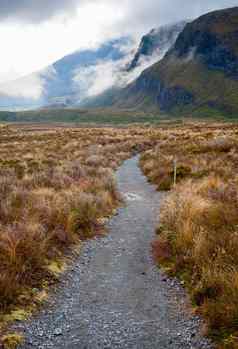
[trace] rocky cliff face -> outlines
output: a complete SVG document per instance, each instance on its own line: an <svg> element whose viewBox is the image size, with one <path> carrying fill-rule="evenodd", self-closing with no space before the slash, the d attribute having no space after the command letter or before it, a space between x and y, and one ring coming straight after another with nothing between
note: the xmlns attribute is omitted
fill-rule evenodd
<svg viewBox="0 0 238 349"><path fill-rule="evenodd" d="M218 11L208 14L199 18L192 23L187 25L186 30L184 30L177 40L171 53L182 59L188 57L191 53L205 65L210 69L219 70L234 77L238 77L238 7L235 8Z"/></svg>
<svg viewBox="0 0 238 349"><path fill-rule="evenodd" d="M184 29L177 39L174 45L160 62L143 72L141 76L120 95L127 96L126 101L126 107L133 106L137 99L136 96L140 96L140 107L152 107L164 112L181 112L210 113L214 111L218 113L234 114L238 112L238 7L230 9L222 10L207 14L186 25ZM123 105L122 98L118 104Z"/></svg>
<svg viewBox="0 0 238 349"><path fill-rule="evenodd" d="M153 64L164 56L167 51L174 43L178 35L185 26L186 22L180 22L175 24L163 26L153 30L142 38L139 48L134 56L135 43L131 38L125 37L106 42L96 49L78 51L66 56L40 72L36 72L28 76L6 84L0 84L0 109L23 109L38 108L43 106L49 108L64 108L69 106L84 107L84 108L108 106L113 104L113 100L121 88L126 86L140 75L142 71Z"/></svg>
<svg viewBox="0 0 238 349"><path fill-rule="evenodd" d="M133 108L138 109L149 110L153 109L162 112L169 112L173 111L174 107L182 107L186 105L191 105L194 101L194 97L192 93L191 93L181 86L173 86L169 87L161 80L157 78L154 74L147 70L132 84L125 89L120 91L119 98L115 99L114 105L120 108Z"/></svg>
<svg viewBox="0 0 238 349"><path fill-rule="evenodd" d="M139 77L144 70L163 58L166 53L174 44L179 34L184 28L187 22L183 21L177 23L165 25L152 30L149 33L142 37L139 47L136 53L125 67L124 71L120 71L118 76L115 80L115 84L110 88L95 96L87 98L80 102L79 106L85 108L105 107L112 106L118 102L118 96L124 93L121 89L126 86ZM123 97L122 105L125 104L125 98Z"/></svg>
<svg viewBox="0 0 238 349"><path fill-rule="evenodd" d="M156 56L162 58L167 51L173 46L178 36L182 31L187 23L186 21L182 21L177 23L169 25L165 25L160 27L156 29L151 30L147 35L143 36L138 49L131 63L128 68L128 72L136 68L140 63L142 61L147 58L152 56Z"/></svg>

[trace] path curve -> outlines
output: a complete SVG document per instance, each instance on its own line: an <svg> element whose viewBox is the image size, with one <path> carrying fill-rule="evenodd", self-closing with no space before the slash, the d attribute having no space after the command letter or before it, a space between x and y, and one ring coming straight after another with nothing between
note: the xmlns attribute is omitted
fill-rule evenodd
<svg viewBox="0 0 238 349"><path fill-rule="evenodd" d="M80 256L71 269L64 277L57 292L51 296L49 303L37 316L28 322L17 325L17 329L24 332L26 337L26 342L21 348L89 349L105 348L162 349L193 349L211 348L208 341L200 335L201 321L198 317L190 316L186 309L187 299L178 281L169 279L153 265L150 254L150 243L154 236L154 226L162 194L156 192L153 186L148 184L138 167L138 156L125 162L117 172L117 177L119 188L126 198L127 206L119 209L117 216L113 217L108 225L109 232L106 237L85 242Z"/></svg>

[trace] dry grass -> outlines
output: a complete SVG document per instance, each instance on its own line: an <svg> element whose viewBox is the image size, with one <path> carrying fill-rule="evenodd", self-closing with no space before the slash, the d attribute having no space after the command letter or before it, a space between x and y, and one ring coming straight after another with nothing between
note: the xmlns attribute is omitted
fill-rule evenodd
<svg viewBox="0 0 238 349"><path fill-rule="evenodd" d="M3 346L4 349L15 349L20 345L23 343L23 335L18 333L13 333L11 334L10 334L3 336L2 340Z"/></svg>
<svg viewBox="0 0 238 349"><path fill-rule="evenodd" d="M219 348L238 348L238 186L238 130L236 125L215 125L208 127L198 126L188 126L175 130L169 130L161 135L155 148L144 153L141 158L141 165L145 173L151 181L157 184L159 190L172 189L164 201L160 215L160 224L157 230L158 238L152 243L152 249L155 259L173 274L179 275L185 282L200 313L206 318L210 334L217 340ZM177 186L173 188L173 158L177 159L178 169Z"/></svg>
<svg viewBox="0 0 238 349"><path fill-rule="evenodd" d="M163 127L163 129L146 127L121 128L74 128L0 127L0 318L4 318L1 314L14 312L17 306L24 306L43 286L51 283L62 269L61 257L82 240L92 237L102 232L103 218L111 215L120 202L114 177L114 170L125 160L137 152L143 152L140 163L145 175L162 190L172 189L163 204L157 238L153 244L154 257L169 270L184 279L200 312L206 317L211 334L219 338L222 348L237 348L238 324L238 187L238 127L234 125L222 125L190 124L183 127ZM173 189L173 159L177 160L177 186Z"/></svg>
<svg viewBox="0 0 238 349"><path fill-rule="evenodd" d="M103 217L109 217L121 202L114 176L114 170L126 159L137 151L146 149L154 144L153 138L147 128L130 128L126 129L100 128L36 128L2 126L0 130L0 317L4 318L3 313L12 311L18 306L25 306L33 295L36 289L41 289L43 283L51 283L56 276L57 262L69 249L82 240L93 237L102 232L103 224Z"/></svg>

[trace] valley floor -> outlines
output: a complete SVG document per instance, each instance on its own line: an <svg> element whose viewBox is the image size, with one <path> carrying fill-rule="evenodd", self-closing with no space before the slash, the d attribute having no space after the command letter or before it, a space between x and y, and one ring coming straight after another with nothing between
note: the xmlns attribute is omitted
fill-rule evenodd
<svg viewBox="0 0 238 349"><path fill-rule="evenodd" d="M141 173L138 166L138 158L136 157L124 162L117 172L118 185L126 200L126 205L118 210L118 215L111 219L108 225L108 236L84 242L80 257L75 261L71 269L62 279L62 283L45 308L33 319L15 326L18 331L23 332L26 338L21 348L48 348L67 349L86 348L90 349L103 348L130 348L169 349L211 348L209 341L200 334L203 323L197 316L191 315L188 298L178 281L166 277L154 264L151 258L150 245L154 235L156 220L162 194L156 191L154 187L147 183L146 179Z"/></svg>

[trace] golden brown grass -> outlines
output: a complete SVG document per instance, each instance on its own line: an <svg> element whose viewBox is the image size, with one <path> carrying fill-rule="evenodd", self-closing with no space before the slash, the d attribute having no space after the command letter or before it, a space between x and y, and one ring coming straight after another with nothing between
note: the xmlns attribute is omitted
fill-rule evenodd
<svg viewBox="0 0 238 349"><path fill-rule="evenodd" d="M3 347L5 349L14 349L18 347L19 345L23 343L23 335L18 333L10 333L12 334L4 335L2 339Z"/></svg>
<svg viewBox="0 0 238 349"><path fill-rule="evenodd" d="M100 128L65 128L18 127L2 126L0 130L0 318L4 319L4 313L13 311L17 307L26 305L37 290L41 289L43 284L51 283L57 276L59 259L72 247L79 244L81 240L93 237L102 232L103 224L103 217L109 217L121 201L117 188L114 176L114 170L126 159L137 151L146 149L154 143L150 133L147 128L130 128L126 129Z"/></svg>
<svg viewBox="0 0 238 349"><path fill-rule="evenodd" d="M163 204L157 238L152 245L155 258L169 270L184 279L200 312L206 317L211 333L220 339L221 348L237 348L238 324L238 214L238 127L234 125L197 124L193 123L178 127L150 128L152 127L105 128L21 127L0 127L0 318L7 318L1 314L14 312L17 307L25 306L35 294L41 293L42 285L51 284L62 269L61 257L82 240L89 238L101 233L104 220L101 218L110 216L120 202L113 171L125 160L137 152L143 152L140 163L145 175L162 190L172 189ZM177 159L177 186L173 189L173 180L174 176L173 163Z"/></svg>
<svg viewBox="0 0 238 349"><path fill-rule="evenodd" d="M189 289L193 300L199 311L206 318L210 334L218 341L219 348L238 348L238 186L238 128L234 125L211 125L210 127L199 125L182 127L175 130L168 130L161 135L155 148L144 153L141 158L141 165L144 172L153 183L157 184L159 190L172 189L163 202L160 214L160 224L157 230L158 237L152 244L153 255L157 262L165 266L166 270L181 277ZM177 159L177 186L173 188L173 159Z"/></svg>

